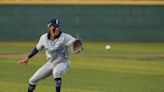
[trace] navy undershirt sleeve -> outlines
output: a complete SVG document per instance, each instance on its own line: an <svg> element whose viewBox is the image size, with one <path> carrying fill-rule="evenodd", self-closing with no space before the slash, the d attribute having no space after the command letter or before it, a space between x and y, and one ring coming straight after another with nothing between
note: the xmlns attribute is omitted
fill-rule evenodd
<svg viewBox="0 0 164 92"><path fill-rule="evenodd" d="M38 53L38 50L35 48L37 47L35 47L32 52L28 55L28 58L32 58L34 56Z"/></svg>

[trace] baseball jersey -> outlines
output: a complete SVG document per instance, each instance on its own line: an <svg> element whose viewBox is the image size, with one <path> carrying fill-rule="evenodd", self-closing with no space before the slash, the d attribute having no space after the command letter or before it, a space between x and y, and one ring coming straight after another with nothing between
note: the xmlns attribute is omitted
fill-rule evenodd
<svg viewBox="0 0 164 92"><path fill-rule="evenodd" d="M61 33L59 37L58 37L53 40L48 39L48 33L46 33L41 36L39 41L37 45L36 44L36 49L40 51L41 50L45 48L46 49L46 53L47 59L53 62L62 62L66 60L67 62L69 57L68 51L68 47L72 46L72 45L75 40L75 38L70 35L65 33Z"/></svg>

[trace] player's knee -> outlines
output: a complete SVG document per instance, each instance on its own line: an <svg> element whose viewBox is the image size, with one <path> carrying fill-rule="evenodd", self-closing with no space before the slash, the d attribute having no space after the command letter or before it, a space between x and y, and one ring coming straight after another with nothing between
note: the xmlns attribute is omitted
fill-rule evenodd
<svg viewBox="0 0 164 92"><path fill-rule="evenodd" d="M53 74L54 78L61 78L62 77L62 73L61 72L53 71Z"/></svg>
<svg viewBox="0 0 164 92"><path fill-rule="evenodd" d="M37 83L37 82L32 76L29 80L29 84L34 85L38 84Z"/></svg>

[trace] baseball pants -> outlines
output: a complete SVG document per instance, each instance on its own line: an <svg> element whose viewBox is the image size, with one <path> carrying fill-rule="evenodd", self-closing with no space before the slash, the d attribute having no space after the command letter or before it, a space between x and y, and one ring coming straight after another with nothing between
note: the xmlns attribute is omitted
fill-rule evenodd
<svg viewBox="0 0 164 92"><path fill-rule="evenodd" d="M51 75L53 75L54 79L57 78L61 78L64 73L69 69L69 61L65 62L54 62L56 63L48 61L47 63L43 65L40 69L38 69L34 75L30 78L29 82L31 85L35 85L41 80L42 80Z"/></svg>

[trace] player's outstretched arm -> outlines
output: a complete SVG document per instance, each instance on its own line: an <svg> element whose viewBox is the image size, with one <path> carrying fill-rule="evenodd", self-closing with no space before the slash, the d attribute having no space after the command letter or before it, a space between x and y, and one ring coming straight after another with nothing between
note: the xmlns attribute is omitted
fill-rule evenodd
<svg viewBox="0 0 164 92"><path fill-rule="evenodd" d="M26 57L23 59L17 62L20 64L28 64L29 59L36 55L38 52L38 51L35 47L32 52Z"/></svg>

